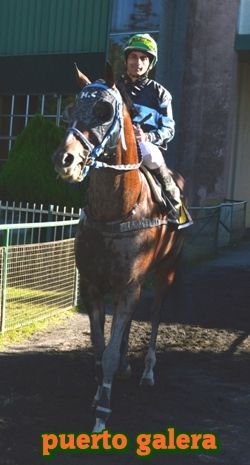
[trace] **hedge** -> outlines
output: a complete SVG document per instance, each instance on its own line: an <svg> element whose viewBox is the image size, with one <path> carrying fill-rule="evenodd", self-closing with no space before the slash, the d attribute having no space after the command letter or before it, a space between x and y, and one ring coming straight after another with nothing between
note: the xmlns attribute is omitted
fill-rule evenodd
<svg viewBox="0 0 250 465"><path fill-rule="evenodd" d="M86 184L70 184L58 178L53 166L51 159L53 153L63 139L64 133L64 129L58 127L52 122L40 115L37 115L32 118L27 126L17 138L15 143L9 155L9 159L3 166L0 173L0 200L18 201L42 203L45 205L51 204L79 207L83 206L86 190Z"/></svg>

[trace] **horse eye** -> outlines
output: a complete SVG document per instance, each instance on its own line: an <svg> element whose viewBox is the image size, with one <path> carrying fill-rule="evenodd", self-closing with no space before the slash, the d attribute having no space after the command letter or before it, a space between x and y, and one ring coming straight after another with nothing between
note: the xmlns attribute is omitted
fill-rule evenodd
<svg viewBox="0 0 250 465"><path fill-rule="evenodd" d="M101 101L95 104L93 108L93 113L94 117L104 123L109 121L112 119L114 111L112 106L109 102Z"/></svg>

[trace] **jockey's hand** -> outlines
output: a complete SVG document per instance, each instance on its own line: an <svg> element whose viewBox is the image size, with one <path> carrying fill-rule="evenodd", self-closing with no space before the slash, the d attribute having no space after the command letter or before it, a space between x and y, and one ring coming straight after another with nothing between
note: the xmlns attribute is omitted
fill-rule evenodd
<svg viewBox="0 0 250 465"><path fill-rule="evenodd" d="M133 125L135 136L138 142L142 142L144 143L148 141L148 137L147 133L143 132L143 131L139 125Z"/></svg>

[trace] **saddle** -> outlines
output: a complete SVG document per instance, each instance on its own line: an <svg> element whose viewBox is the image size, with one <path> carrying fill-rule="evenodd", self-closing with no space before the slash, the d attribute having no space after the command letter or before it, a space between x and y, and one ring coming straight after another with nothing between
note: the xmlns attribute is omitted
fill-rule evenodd
<svg viewBox="0 0 250 465"><path fill-rule="evenodd" d="M154 201L158 204L165 213L168 209L169 202L168 201L167 195L163 190L162 186L159 181L154 175L152 171L151 171L143 165L141 165L140 168L141 171L144 175L149 185ZM191 216L188 211L184 203L184 200L182 200L180 210L179 223L180 221L179 229L190 226L193 222ZM173 178L178 188L179 188L183 198L184 198L183 194L185 181L181 175L172 171L170 171Z"/></svg>

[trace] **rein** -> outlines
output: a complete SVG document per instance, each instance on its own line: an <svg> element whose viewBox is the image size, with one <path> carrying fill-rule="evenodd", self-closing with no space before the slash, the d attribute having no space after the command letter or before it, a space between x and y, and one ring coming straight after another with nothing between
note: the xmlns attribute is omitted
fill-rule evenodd
<svg viewBox="0 0 250 465"><path fill-rule="evenodd" d="M111 126L104 136L102 142L98 145L93 147L93 146L80 130L73 126L68 129L67 134L72 134L78 138L85 149L86 146L90 153L89 154L82 172L83 177L86 177L91 167L98 169L103 168L111 169L121 171L129 171L139 169L142 163L142 157L139 150L139 162L134 164L123 164L113 165L97 160L105 151L105 148L112 135L114 134L118 126L118 133L121 137L122 145L125 150L127 149L125 139L123 123L123 102L120 93L109 87L103 83L94 83L92 84L86 85L79 99L87 95L88 90L96 90L101 89L105 90L115 98L116 104L114 117Z"/></svg>

